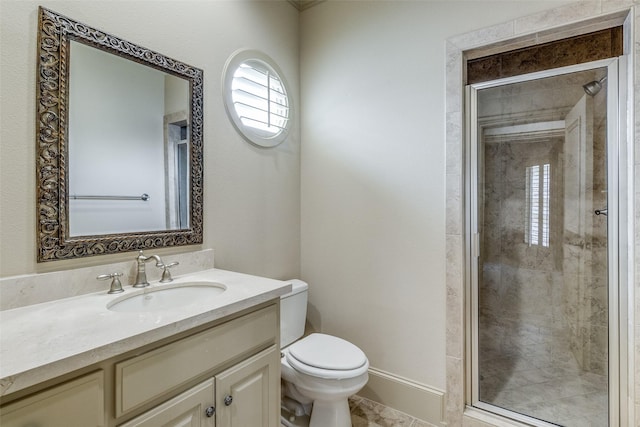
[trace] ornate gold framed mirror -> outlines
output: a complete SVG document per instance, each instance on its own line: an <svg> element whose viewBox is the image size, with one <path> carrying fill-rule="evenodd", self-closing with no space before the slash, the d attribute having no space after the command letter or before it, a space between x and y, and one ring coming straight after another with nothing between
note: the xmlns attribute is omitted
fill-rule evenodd
<svg viewBox="0 0 640 427"><path fill-rule="evenodd" d="M203 240L203 71L41 7L39 11L36 138L38 262L42 262L170 246L200 244Z"/></svg>

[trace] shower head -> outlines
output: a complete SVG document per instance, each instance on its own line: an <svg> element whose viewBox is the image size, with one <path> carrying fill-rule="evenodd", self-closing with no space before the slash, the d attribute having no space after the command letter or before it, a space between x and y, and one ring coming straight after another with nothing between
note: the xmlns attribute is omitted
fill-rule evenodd
<svg viewBox="0 0 640 427"><path fill-rule="evenodd" d="M584 88L585 93L591 96L595 96L602 88L603 83L606 81L607 77L606 75L599 80L595 81L595 80L583 85L583 90Z"/></svg>

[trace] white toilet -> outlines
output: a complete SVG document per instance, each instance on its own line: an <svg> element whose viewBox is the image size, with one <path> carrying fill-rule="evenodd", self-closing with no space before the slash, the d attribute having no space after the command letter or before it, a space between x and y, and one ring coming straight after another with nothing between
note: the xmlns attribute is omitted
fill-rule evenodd
<svg viewBox="0 0 640 427"><path fill-rule="evenodd" d="M281 353L282 401L281 421L284 426L291 427L307 426L312 427L352 427L347 397L359 392L368 381L368 371L369 363L364 353L355 345L345 340L330 335L315 333L301 339L304 333L307 307L308 285L301 280L291 280L293 291L281 297Z"/></svg>

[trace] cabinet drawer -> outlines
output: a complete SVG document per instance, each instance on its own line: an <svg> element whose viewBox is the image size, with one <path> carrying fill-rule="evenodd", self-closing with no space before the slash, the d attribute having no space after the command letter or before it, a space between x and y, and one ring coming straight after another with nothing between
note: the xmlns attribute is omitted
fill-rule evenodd
<svg viewBox="0 0 640 427"><path fill-rule="evenodd" d="M249 355L253 352L276 342L278 326L277 306L273 305L239 318L125 361L115 364L115 400L116 418L155 399L168 394L187 382L235 358Z"/></svg>
<svg viewBox="0 0 640 427"><path fill-rule="evenodd" d="M101 427L106 425L104 406L104 375L102 370L73 380L7 405L0 409L0 424L4 427L42 426L55 427L79 427L94 426Z"/></svg>
<svg viewBox="0 0 640 427"><path fill-rule="evenodd" d="M205 410L209 407L214 408L215 398L215 388L213 378L202 383L149 411L118 427L123 427L190 426L211 427L215 427L215 408L213 413L207 415Z"/></svg>

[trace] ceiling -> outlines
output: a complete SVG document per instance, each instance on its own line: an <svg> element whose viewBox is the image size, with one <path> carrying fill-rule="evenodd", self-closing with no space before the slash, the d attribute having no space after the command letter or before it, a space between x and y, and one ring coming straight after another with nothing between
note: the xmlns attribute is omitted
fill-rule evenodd
<svg viewBox="0 0 640 427"><path fill-rule="evenodd" d="M290 3L300 11L306 10L307 9L315 5L324 1L326 0L288 0L289 2Z"/></svg>

